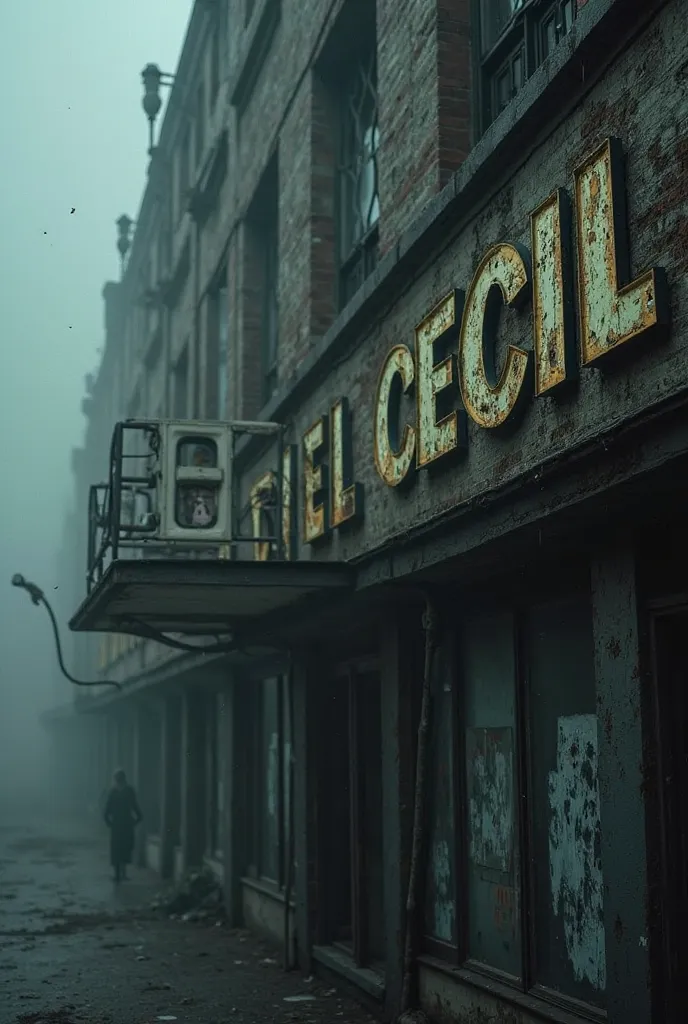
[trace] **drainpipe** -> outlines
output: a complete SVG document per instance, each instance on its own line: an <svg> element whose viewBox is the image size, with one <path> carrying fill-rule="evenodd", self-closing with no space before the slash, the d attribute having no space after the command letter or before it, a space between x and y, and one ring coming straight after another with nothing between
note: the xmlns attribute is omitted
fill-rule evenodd
<svg viewBox="0 0 688 1024"><path fill-rule="evenodd" d="M434 656L438 646L438 615L430 597L426 595L426 606L423 618L423 628L425 636L425 653L421 708L418 732L411 857L406 912L406 929L403 978L400 1011L396 1024L421 1024L428 1019L422 1011L412 1008L413 973L418 931L418 907L423 876L424 827L426 816L427 790L426 780L427 770L427 754L432 695L431 681Z"/></svg>

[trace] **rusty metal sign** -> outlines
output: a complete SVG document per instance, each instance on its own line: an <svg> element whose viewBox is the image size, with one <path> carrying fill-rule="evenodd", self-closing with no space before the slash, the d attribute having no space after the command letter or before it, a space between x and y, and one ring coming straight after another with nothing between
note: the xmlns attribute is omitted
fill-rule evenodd
<svg viewBox="0 0 688 1024"><path fill-rule="evenodd" d="M498 378L494 366L494 355L498 317L498 292L505 304L512 307L522 306L529 296L528 252L512 244L504 243L492 247L481 260L467 292L459 340L459 383L464 407L471 419L483 428L496 428L502 426L516 409L523 390L530 364L531 353L513 345L509 346L505 363Z"/></svg>
<svg viewBox="0 0 688 1024"><path fill-rule="evenodd" d="M405 423L400 439L398 421L401 396L409 394L415 379L415 362L411 352L406 345L395 345L387 355L378 382L374 406L375 413L374 428L374 458L377 471L383 481L390 487L398 486L406 479L414 463L416 440L416 428Z"/></svg>
<svg viewBox="0 0 688 1024"><path fill-rule="evenodd" d="M505 243L495 245L482 257L464 300L460 289L448 294L415 328L415 359L405 345L397 345L387 354L378 383L374 414L374 460L379 477L392 488L409 478L414 452L417 468L426 467L461 447L466 412L480 428L497 428L508 422L524 399L551 395L576 378L578 368L574 353L575 327L571 209L567 193L559 188L534 210L530 217L532 256L523 246ZM616 139L607 139L576 171L574 177L581 364L590 364L636 337L665 334L670 316L666 275L661 268L652 268L631 281L626 225L621 145ZM527 346L510 345L501 371L494 365L500 305L521 307L533 291L533 356ZM400 439L396 427L400 400L414 384L416 396L416 423L405 425ZM455 338L458 321L458 373L454 373L452 351L436 358L440 340ZM457 376L463 408L451 408L453 382ZM438 403L449 409L438 414Z"/></svg>
<svg viewBox="0 0 688 1024"><path fill-rule="evenodd" d="M351 418L347 398L341 398L331 407L330 420L331 458L331 526L334 530L362 515L362 486L353 481L353 446Z"/></svg>
<svg viewBox="0 0 688 1024"><path fill-rule="evenodd" d="M295 445L286 445L282 455L282 496L281 525L284 559L289 560L293 558L294 538L295 494L294 490L295 470ZM263 473L254 481L249 493L249 503L253 536L257 538L266 533L262 528L262 515L268 507L273 508L278 488L277 474L271 470ZM254 560L265 561L269 559L271 542L267 540L255 540L253 545Z"/></svg>
<svg viewBox="0 0 688 1024"><path fill-rule="evenodd" d="M457 319L461 314L463 294L452 290L428 315L415 329L416 363L416 391L417 425L416 462L418 468L422 468L458 448L460 436L459 411L454 408L438 420L437 405L439 394L451 386L455 378L454 367L455 357L450 353L435 363L435 347L442 339L455 338Z"/></svg>
<svg viewBox="0 0 688 1024"><path fill-rule="evenodd" d="M608 139L575 171L576 225L578 252L578 280L581 359L583 364L589 364L636 337L665 325L668 320L664 274L656 268L649 269L631 281L630 262L626 223L621 144L615 139Z"/></svg>
<svg viewBox="0 0 688 1024"><path fill-rule="evenodd" d="M303 437L303 448L304 514L303 535L304 543L310 544L325 536L329 528L329 469L324 459L328 441L328 417L322 416L306 432Z"/></svg>
<svg viewBox="0 0 688 1024"><path fill-rule="evenodd" d="M282 521L282 533L284 557L288 561L294 558L295 542L296 500L296 447L292 445L286 445L283 452L282 474L283 498Z"/></svg>
<svg viewBox="0 0 688 1024"><path fill-rule="evenodd" d="M571 233L570 226L571 219L568 198L563 190L558 189L531 214L533 333L533 344L535 364L535 396L551 393L574 377L574 321L572 279L570 260Z"/></svg>

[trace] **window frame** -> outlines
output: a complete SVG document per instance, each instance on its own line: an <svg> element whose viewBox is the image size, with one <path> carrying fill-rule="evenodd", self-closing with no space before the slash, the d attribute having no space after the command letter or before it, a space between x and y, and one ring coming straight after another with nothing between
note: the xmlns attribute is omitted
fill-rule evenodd
<svg viewBox="0 0 688 1024"><path fill-rule="evenodd" d="M543 1003L601 1023L606 1019L605 1011L600 1007L547 987L537 980L536 939L537 915L534 870L531 863L534 846L532 731L530 696L532 682L529 664L527 617L530 610L548 600L582 597L591 602L591 586L588 562L583 565L562 566L559 578L554 582L536 570L529 579L500 583L501 599L495 600L488 590L473 590L470 595L470 615L509 613L513 618L515 726L515 810L517 816L515 834L519 847L520 871L518 885L520 912L521 966L520 978L469 957L468 852L465 708L466 689L460 663L460 638L452 636L450 655L447 662L452 689L452 727L451 748L454 761L453 772L452 817L455 839L453 865L456 878L456 944L451 944L428 935L423 923L420 952L468 973L479 983L498 982L513 990L515 995L535 997ZM446 639L451 633L448 624L443 632Z"/></svg>
<svg viewBox="0 0 688 1024"><path fill-rule="evenodd" d="M557 11L563 12L570 5L572 27L579 13L577 0L524 0L522 7L512 15L490 47L483 53L482 44L482 15L484 0L472 0L472 48L477 101L474 108L475 129L478 137L482 136L503 111L508 107L525 83L545 61L552 51L544 54L541 36L542 25ZM512 91L509 100L497 110L494 104L494 90L497 74L506 63L511 61L519 48L522 53L523 68L521 85ZM556 38L555 48L570 30L570 26Z"/></svg>
<svg viewBox="0 0 688 1024"><path fill-rule="evenodd" d="M335 178L336 293L338 309L343 309L375 269L379 258L378 250L380 214L348 248L347 254L343 254L343 241L345 233L350 234L344 218L344 209L347 197L346 173L345 168L351 161L351 154L346 152L346 139L350 123L349 99L355 87L355 83L362 67L366 69L366 76L373 84L373 131L378 133L373 152L374 182L374 200L379 204L379 141L377 52L377 40L375 36L357 54L347 77L339 86L338 105L339 118ZM347 216L353 216L350 208Z"/></svg>

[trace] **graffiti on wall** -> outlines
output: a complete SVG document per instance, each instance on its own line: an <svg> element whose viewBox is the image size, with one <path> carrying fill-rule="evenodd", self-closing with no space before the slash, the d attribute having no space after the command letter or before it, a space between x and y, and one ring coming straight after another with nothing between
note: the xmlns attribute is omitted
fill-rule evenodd
<svg viewBox="0 0 688 1024"><path fill-rule="evenodd" d="M505 874L511 872L514 831L513 756L512 728L472 728L467 731L467 774L469 805L470 860L478 866L499 871Z"/></svg>
<svg viewBox="0 0 688 1024"><path fill-rule="evenodd" d="M606 985L605 938L603 916L603 880L600 847L601 833L599 806L597 722L596 715L576 715L558 718L557 770L549 773L550 826L549 831L549 855L551 888L554 914L562 918L567 952L577 981L588 980L597 990L604 990Z"/></svg>

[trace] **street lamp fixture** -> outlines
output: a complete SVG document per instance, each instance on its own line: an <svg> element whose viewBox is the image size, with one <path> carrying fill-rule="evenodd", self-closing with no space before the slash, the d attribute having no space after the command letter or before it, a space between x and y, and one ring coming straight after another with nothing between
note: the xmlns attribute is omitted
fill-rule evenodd
<svg viewBox="0 0 688 1024"><path fill-rule="evenodd" d="M128 215L124 214L117 219L116 223L118 235L117 240L117 248L119 252L123 269L127 254L131 245L131 231L135 223Z"/></svg>
<svg viewBox="0 0 688 1024"><path fill-rule="evenodd" d="M149 123L149 156L154 153L154 125L162 105L160 90L161 86L171 86L174 81L174 75L162 72L156 64L147 64L141 74L144 90L144 95L142 101L142 106Z"/></svg>

